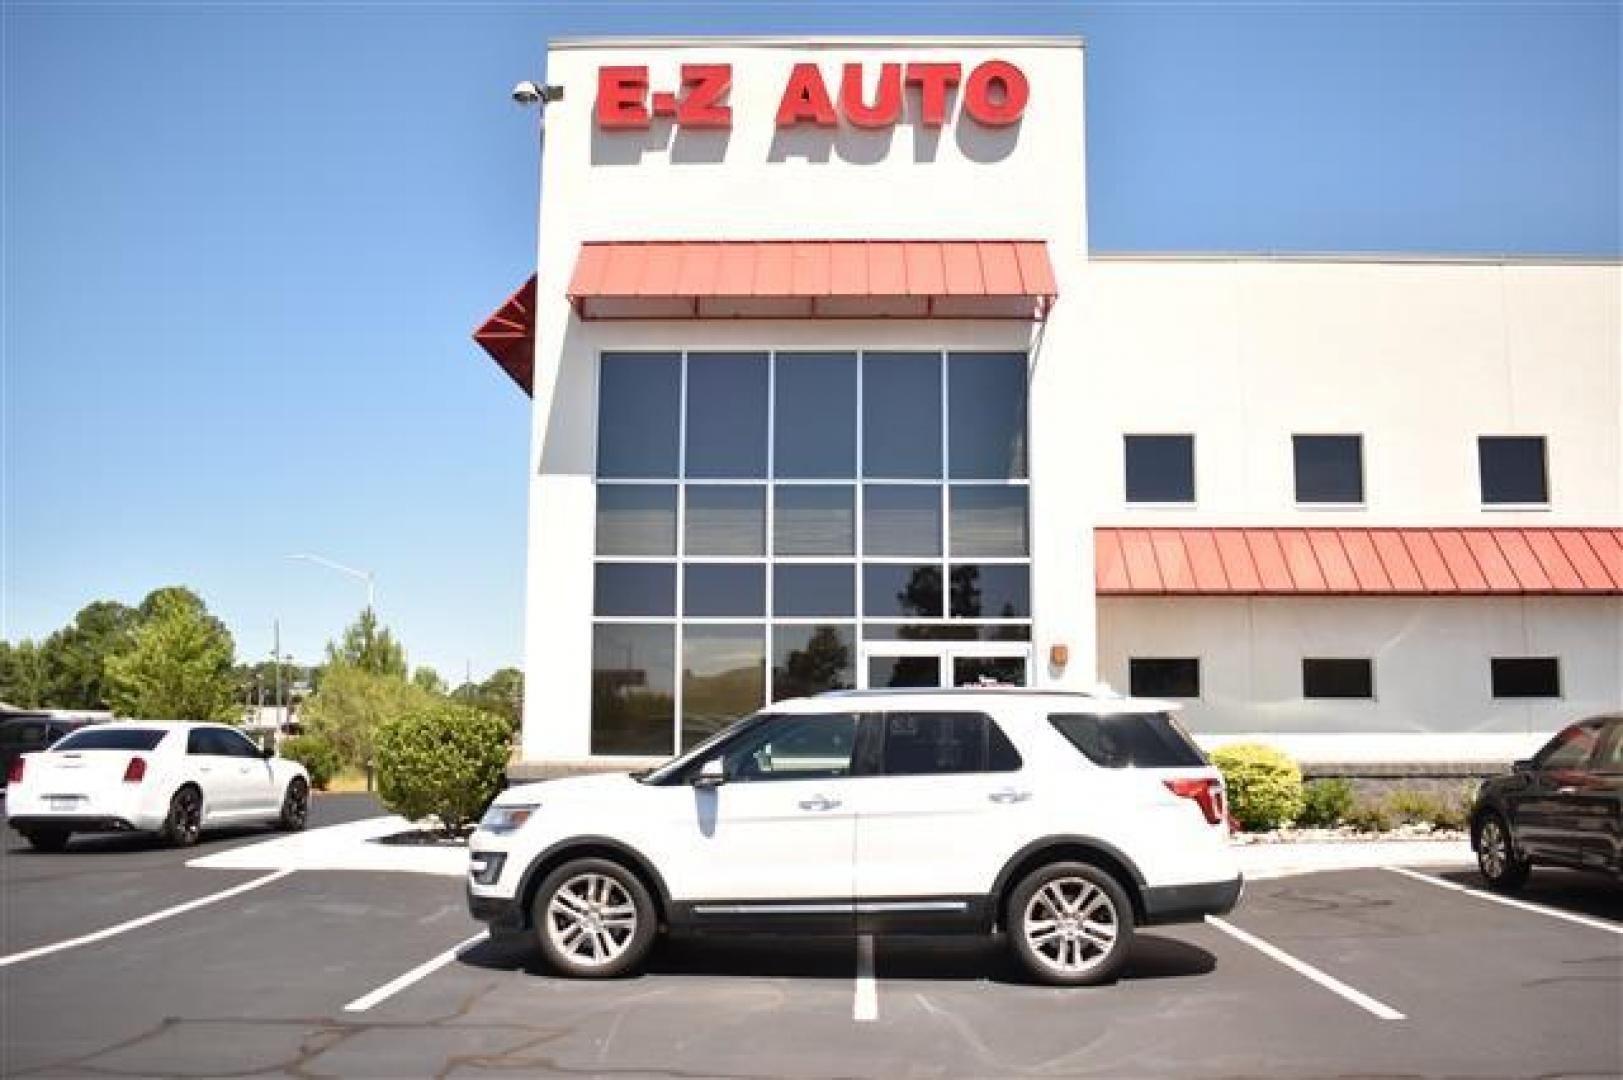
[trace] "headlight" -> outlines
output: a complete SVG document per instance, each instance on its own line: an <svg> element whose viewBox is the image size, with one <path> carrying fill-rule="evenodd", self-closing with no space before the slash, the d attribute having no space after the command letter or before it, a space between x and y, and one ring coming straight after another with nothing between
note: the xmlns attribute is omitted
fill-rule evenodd
<svg viewBox="0 0 1623 1080"><path fill-rule="evenodd" d="M538 804L505 804L491 806L480 821L480 829L498 835L511 833L519 829L533 814L538 808Z"/></svg>

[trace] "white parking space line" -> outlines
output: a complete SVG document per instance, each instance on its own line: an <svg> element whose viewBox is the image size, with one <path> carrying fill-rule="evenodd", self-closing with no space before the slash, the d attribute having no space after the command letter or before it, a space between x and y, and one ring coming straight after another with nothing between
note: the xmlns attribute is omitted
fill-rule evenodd
<svg viewBox="0 0 1623 1080"><path fill-rule="evenodd" d="M283 869L238 885L231 888L177 905L79 937L0 957L0 968L20 963L69 949L101 941L256 889L290 875L294 870Z"/></svg>
<svg viewBox="0 0 1623 1080"><path fill-rule="evenodd" d="M482 931L464 941L344 1006L345 1012L363 1012L386 1000L455 960L464 952L487 938L486 932Z"/></svg>
<svg viewBox="0 0 1623 1080"><path fill-rule="evenodd" d="M1404 1014L1353 988L1313 966L1287 953L1273 945L1219 918L1207 915L1206 922L1265 955L1383 1020L1405 1020Z"/></svg>
<svg viewBox="0 0 1623 1080"><path fill-rule="evenodd" d="M1619 935L1623 935L1623 926L1539 904L1504 896L1473 888L1401 867L1387 867L1391 872L1445 889L1462 893L1481 899Z"/></svg>
<svg viewBox="0 0 1623 1080"><path fill-rule="evenodd" d="M861 935L858 940L858 958L853 1009L853 1020L860 1022L875 1021L878 1016L878 1007L875 974L875 949L873 935Z"/></svg>

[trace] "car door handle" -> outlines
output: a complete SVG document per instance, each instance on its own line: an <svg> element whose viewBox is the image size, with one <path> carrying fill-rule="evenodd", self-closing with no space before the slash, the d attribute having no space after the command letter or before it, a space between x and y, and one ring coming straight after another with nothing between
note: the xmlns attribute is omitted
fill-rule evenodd
<svg viewBox="0 0 1623 1080"><path fill-rule="evenodd" d="M1555 794L1562 795L1567 795L1576 794L1578 791L1577 787L1569 786L1555 788Z"/></svg>
<svg viewBox="0 0 1623 1080"><path fill-rule="evenodd" d="M825 811L840 807L841 801L837 799L830 799L825 796L818 795L808 799L799 801L798 805L801 809L811 811Z"/></svg>
<svg viewBox="0 0 1623 1080"><path fill-rule="evenodd" d="M212 772L212 766L203 765L200 766L198 771L204 773Z"/></svg>
<svg viewBox="0 0 1623 1080"><path fill-rule="evenodd" d="M1004 788L991 793L987 796L990 801L1001 804L1013 804L1023 802L1031 798L1031 791L1021 791L1010 788Z"/></svg>

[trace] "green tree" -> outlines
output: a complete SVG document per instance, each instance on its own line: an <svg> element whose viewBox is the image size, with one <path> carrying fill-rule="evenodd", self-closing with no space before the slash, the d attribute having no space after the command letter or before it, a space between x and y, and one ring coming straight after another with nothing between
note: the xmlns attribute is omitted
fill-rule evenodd
<svg viewBox="0 0 1623 1080"><path fill-rule="evenodd" d="M184 721L231 721L236 714L232 676L234 641L219 620L208 615L200 600L186 589L167 589L154 594L142 606L143 618L132 634L128 648L108 658L106 665L108 703L120 715Z"/></svg>
<svg viewBox="0 0 1623 1080"><path fill-rule="evenodd" d="M0 642L0 701L19 708L36 708L46 704L47 686L46 669L38 646L31 640L23 640L15 644Z"/></svg>
<svg viewBox="0 0 1623 1080"><path fill-rule="evenodd" d="M447 690L447 685L434 668L426 665L419 665L414 671L412 677L413 684L419 688L437 695L444 695Z"/></svg>
<svg viewBox="0 0 1623 1080"><path fill-rule="evenodd" d="M374 757L373 739L378 726L386 720L432 702L434 695L400 678L372 673L352 665L339 663L328 666L316 693L305 701L299 712L300 723L305 732L326 741L337 753L344 767L365 768Z"/></svg>
<svg viewBox="0 0 1623 1080"><path fill-rule="evenodd" d="M497 670L482 683L465 683L454 692L453 697L476 708L499 715L508 721L511 729L517 731L521 721L524 692L524 673L517 668L507 667Z"/></svg>
<svg viewBox="0 0 1623 1080"><path fill-rule="evenodd" d="M115 601L96 601L80 610L70 625L51 634L40 647L40 657L44 666L49 704L59 708L108 709L107 661L129 647L134 630L141 620L139 612Z"/></svg>
<svg viewBox="0 0 1623 1080"><path fill-rule="evenodd" d="M327 644L327 655L329 666L350 666L372 674L406 679L408 672L405 650L388 629L380 624L373 610L368 606L345 631L341 642Z"/></svg>

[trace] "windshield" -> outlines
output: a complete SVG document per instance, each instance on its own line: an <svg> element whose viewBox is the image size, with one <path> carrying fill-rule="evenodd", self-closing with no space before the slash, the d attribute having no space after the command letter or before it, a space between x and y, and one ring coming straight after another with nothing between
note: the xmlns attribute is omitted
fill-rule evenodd
<svg viewBox="0 0 1623 1080"><path fill-rule="evenodd" d="M166 735L164 730L132 727L84 729L66 737L51 748L53 752L96 750L147 751L153 750Z"/></svg>
<svg viewBox="0 0 1623 1080"><path fill-rule="evenodd" d="M681 773L687 765L705 756L715 746L763 718L767 714L757 713L738 719L682 754L646 772L632 775L641 783L658 784L668 782L670 778Z"/></svg>

